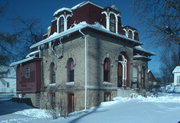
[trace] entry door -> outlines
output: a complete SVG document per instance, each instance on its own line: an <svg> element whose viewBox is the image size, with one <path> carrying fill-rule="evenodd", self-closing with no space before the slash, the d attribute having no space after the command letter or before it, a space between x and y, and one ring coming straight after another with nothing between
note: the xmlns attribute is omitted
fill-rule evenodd
<svg viewBox="0 0 180 123"><path fill-rule="evenodd" d="M118 87L122 87L122 74L123 74L122 70L122 66L119 62L118 64L118 65L117 76L118 74L117 79L118 79L117 84Z"/></svg>
<svg viewBox="0 0 180 123"><path fill-rule="evenodd" d="M74 110L74 93L68 93L68 113L75 111Z"/></svg>

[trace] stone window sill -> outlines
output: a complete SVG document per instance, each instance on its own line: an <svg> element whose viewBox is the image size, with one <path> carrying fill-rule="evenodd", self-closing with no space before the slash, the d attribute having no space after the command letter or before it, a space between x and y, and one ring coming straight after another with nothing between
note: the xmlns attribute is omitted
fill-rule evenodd
<svg viewBox="0 0 180 123"><path fill-rule="evenodd" d="M104 85L113 85L111 84L113 83L109 82L104 81L103 84Z"/></svg>
<svg viewBox="0 0 180 123"><path fill-rule="evenodd" d="M69 86L74 86L74 82L66 82L66 85Z"/></svg>

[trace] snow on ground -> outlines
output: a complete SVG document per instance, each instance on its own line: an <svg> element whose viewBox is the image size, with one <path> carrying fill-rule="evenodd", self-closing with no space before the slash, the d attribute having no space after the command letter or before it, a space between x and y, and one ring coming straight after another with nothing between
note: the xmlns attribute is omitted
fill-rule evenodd
<svg viewBox="0 0 180 123"><path fill-rule="evenodd" d="M93 108L86 110L88 111L80 111L71 113L68 118L63 118L61 117L55 120L52 120L52 115L48 112L50 111L39 109L34 109L24 104L7 101L6 102L0 101L0 118L0 123L37 123L35 122L42 123L96 123L100 123L98 122L107 123L120 123L118 122L127 123L178 123L180 120L180 94L163 94L159 97L147 97L147 98L137 95L132 96L131 98L127 98L119 97L114 98L114 101L108 102L104 102L98 107L91 107ZM19 108L20 111L10 112L10 111L13 106ZM10 113L5 113L2 109L6 109Z"/></svg>

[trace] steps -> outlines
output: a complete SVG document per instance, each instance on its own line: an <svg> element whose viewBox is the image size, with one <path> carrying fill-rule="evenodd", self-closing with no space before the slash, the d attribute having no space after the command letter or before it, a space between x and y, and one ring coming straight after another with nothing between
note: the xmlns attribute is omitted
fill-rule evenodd
<svg viewBox="0 0 180 123"><path fill-rule="evenodd" d="M36 96L35 103L35 107L38 107L39 109L40 105L40 94L36 94L35 98Z"/></svg>

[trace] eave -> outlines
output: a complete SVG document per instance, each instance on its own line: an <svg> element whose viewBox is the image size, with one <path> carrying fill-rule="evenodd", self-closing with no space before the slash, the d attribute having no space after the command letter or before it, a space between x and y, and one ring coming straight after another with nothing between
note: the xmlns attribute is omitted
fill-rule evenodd
<svg viewBox="0 0 180 123"><path fill-rule="evenodd" d="M85 22L81 22L81 24L79 24L76 26L65 31L58 34L54 36L52 36L39 42L35 44L34 44L30 47L31 49L42 45L46 43L50 42L56 39L61 38L68 35L78 31L84 29L88 28L91 29L101 32L105 33L114 37L124 39L129 42L131 42L134 46L141 45L142 45L142 43L138 41L128 38L124 35L119 34L111 32L106 29L101 26L103 25L97 24L93 24L95 25L88 24Z"/></svg>

